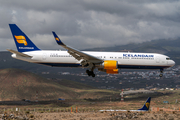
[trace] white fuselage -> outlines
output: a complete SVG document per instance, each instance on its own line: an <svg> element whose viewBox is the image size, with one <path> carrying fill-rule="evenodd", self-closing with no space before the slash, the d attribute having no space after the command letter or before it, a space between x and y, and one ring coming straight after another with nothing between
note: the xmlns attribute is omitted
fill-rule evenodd
<svg viewBox="0 0 180 120"><path fill-rule="evenodd" d="M121 69L162 69L166 68L171 67L175 64L175 62L169 58L170 57L161 54L151 53L144 53L124 52L97 52L85 51L81 51L83 52L90 55L97 57L104 60L113 60L118 61L118 68ZM82 67L80 63L81 63L81 59L80 61L77 60L66 51L59 51L41 50L37 50L39 51L23 52L26 54L30 56L32 56L32 58L30 58L19 56L15 54L12 55L12 57L18 59L29 62L42 64L50 66L61 67Z"/></svg>
<svg viewBox="0 0 180 120"><path fill-rule="evenodd" d="M111 112L115 111L128 112L128 111L133 112L147 112L149 110L120 110L122 109L118 110L108 109L110 110L99 110L99 112Z"/></svg>

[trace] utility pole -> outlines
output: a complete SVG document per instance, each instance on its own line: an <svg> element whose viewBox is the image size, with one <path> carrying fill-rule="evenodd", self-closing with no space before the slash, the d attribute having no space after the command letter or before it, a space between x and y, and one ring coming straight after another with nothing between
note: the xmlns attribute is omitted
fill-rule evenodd
<svg viewBox="0 0 180 120"><path fill-rule="evenodd" d="M123 88L120 94L121 96L121 102L124 102L123 92Z"/></svg>

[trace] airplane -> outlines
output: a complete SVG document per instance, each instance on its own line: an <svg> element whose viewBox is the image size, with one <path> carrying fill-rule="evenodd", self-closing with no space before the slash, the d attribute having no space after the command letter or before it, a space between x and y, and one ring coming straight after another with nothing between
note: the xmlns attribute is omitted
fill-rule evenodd
<svg viewBox="0 0 180 120"><path fill-rule="evenodd" d="M82 51L78 50L63 43L60 39L55 32L52 32L58 45L59 45L66 49L65 51L46 50L42 50L37 47L26 35L25 33L21 31L19 27L15 24L9 24L12 34L13 37L18 51L10 49L6 49L10 52L14 54L10 55L14 58L25 61L35 63L41 64L54 67L77 67L88 68L86 71L87 75L90 76L95 77L94 70L95 69L99 69L97 70L105 72L108 74L118 74L119 69L160 69L160 77L164 76L163 75L163 69L171 67L175 65L175 62L165 55L154 53L146 53L124 52L112 52Z"/></svg>
<svg viewBox="0 0 180 120"><path fill-rule="evenodd" d="M115 110L111 109L107 110L99 110L100 112L107 111L125 111L138 112L144 112L149 111L150 105L151 97L148 97L148 98L144 104L143 107L137 110Z"/></svg>

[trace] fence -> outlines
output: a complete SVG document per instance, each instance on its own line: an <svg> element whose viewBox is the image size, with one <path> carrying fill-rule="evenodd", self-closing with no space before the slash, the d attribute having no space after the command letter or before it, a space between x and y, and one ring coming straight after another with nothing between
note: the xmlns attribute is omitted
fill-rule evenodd
<svg viewBox="0 0 180 120"><path fill-rule="evenodd" d="M78 113L87 112L97 112L101 109L88 108L84 108L73 107L69 108L0 108L0 113L7 111L14 112L67 112L76 113L80 112Z"/></svg>
<svg viewBox="0 0 180 120"><path fill-rule="evenodd" d="M151 111L180 111L180 108L176 109L178 108L163 108L155 107L151 107Z"/></svg>
<svg viewBox="0 0 180 120"><path fill-rule="evenodd" d="M71 107L69 108L0 108L0 113L2 113L6 111L13 112L43 112L41 113L46 112L65 112L78 113L93 112L97 112L101 109L93 108L83 108L75 107ZM176 108L162 108L156 107L152 107L151 106L150 111L180 111L180 108L176 109L178 108L174 109Z"/></svg>

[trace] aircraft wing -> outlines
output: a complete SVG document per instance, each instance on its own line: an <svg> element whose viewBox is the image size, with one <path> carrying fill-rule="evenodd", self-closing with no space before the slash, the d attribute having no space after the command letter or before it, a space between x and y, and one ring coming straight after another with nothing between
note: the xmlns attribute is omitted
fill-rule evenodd
<svg viewBox="0 0 180 120"><path fill-rule="evenodd" d="M33 57L26 54L13 50L9 49L7 49L8 51L17 55L24 57L28 57L32 58Z"/></svg>
<svg viewBox="0 0 180 120"><path fill-rule="evenodd" d="M88 61L86 62L95 63L101 63L104 61L101 59L96 57L85 53L69 46L65 45L56 34L55 32L52 32L54 36L57 43L64 48L68 50L68 53L78 60L82 60L81 59Z"/></svg>

